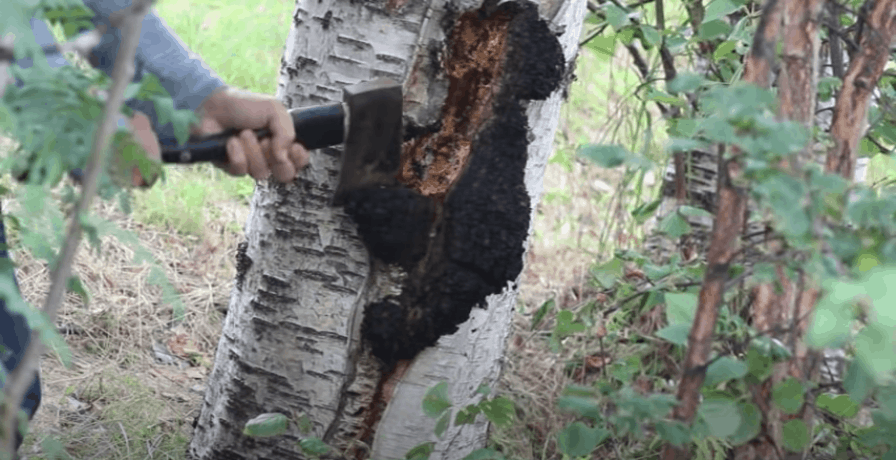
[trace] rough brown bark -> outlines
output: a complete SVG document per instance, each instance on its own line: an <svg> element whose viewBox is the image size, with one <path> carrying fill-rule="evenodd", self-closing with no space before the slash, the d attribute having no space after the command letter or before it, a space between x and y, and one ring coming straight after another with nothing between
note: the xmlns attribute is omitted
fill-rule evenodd
<svg viewBox="0 0 896 460"><path fill-rule="evenodd" d="M859 51L853 55L843 82L835 107L831 132L835 145L827 152L826 170L838 172L847 179L853 178L856 161L857 146L866 128L866 116L871 93L876 86L889 56L889 48L896 34L896 0L880 0L875 2L865 20L865 30L861 39Z"/></svg>
<svg viewBox="0 0 896 460"><path fill-rule="evenodd" d="M740 174L740 166L737 152L733 152L727 160L721 154L718 185L718 208L708 252L706 273L700 293L694 322L689 336L688 345L677 395L679 404L672 413L674 418L689 424L693 421L700 400L700 389L705 379L706 367L711 349L712 337L723 295L725 282L729 279L728 270L738 248L740 236L744 225L748 198L745 188L737 185ZM768 0L764 6L761 19L745 64L744 80L765 87L769 85L770 70L774 59L774 45L779 35L782 11L779 0ZM663 460L691 458L688 451L668 444L663 453Z"/></svg>
<svg viewBox="0 0 896 460"><path fill-rule="evenodd" d="M803 282L794 283L786 276L783 266L776 266L778 287L771 283L757 286L751 310L754 328L763 331L789 345L794 354L791 362L778 365L769 379L750 388L754 400L764 417L759 436L736 450L738 459L764 458L775 459L784 455L781 433L782 424L790 418L800 417L810 424L812 415L807 405L797 416L785 416L770 403L771 387L791 376L804 380L813 376L814 359L809 359L809 351L801 342L818 291L806 287ZM808 129L814 126L820 43L819 36L819 21L824 2L820 0L786 2L783 18L783 47L781 72L778 79L779 109L781 118L798 122ZM801 163L814 160L807 153L812 151L811 144L807 144L802 155L782 164L782 168L798 171ZM774 240L766 246L769 253L778 254L784 249L778 240Z"/></svg>

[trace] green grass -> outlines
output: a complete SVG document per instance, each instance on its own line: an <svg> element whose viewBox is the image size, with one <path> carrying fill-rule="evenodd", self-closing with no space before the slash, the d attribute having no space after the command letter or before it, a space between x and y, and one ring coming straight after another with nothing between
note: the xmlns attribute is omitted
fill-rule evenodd
<svg viewBox="0 0 896 460"><path fill-rule="evenodd" d="M253 92L271 95L275 94L280 60L289 29L294 2L290 0L261 0L249 2L209 0L196 0L184 2L161 0L156 6L158 13L193 52L197 53L228 85ZM216 217L210 205L221 200L235 200L244 204L253 193L254 181L249 177L233 178L208 165L187 167L170 165L167 170L170 179L135 197L135 218L144 223L172 229L181 233L201 236L208 221ZM233 228L238 230L242 223L234 223Z"/></svg>
<svg viewBox="0 0 896 460"><path fill-rule="evenodd" d="M156 5L159 15L175 30L179 37L231 86L259 93L275 94L280 59L289 29L291 17L295 3L291 0L256 0L249 2L238 1L200 0L185 1L161 0Z"/></svg>
<svg viewBox="0 0 896 460"><path fill-rule="evenodd" d="M246 204L254 191L254 180L249 177L232 177L210 165L199 165L188 168L168 167L167 178L135 196L134 216L138 221L148 224L170 229L186 235L202 236L209 220L218 218L214 204L229 200ZM239 230L241 223L234 223L235 229Z"/></svg>

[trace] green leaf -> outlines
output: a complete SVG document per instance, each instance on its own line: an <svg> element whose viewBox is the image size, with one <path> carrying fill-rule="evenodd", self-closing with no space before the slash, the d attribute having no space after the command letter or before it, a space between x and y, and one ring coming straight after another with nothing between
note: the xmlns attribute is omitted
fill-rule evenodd
<svg viewBox="0 0 896 460"><path fill-rule="evenodd" d="M65 447L59 440L52 436L46 436L41 442L41 447L47 458L47 460L73 460L73 458L66 452Z"/></svg>
<svg viewBox="0 0 896 460"><path fill-rule="evenodd" d="M646 95L646 99L650 101L668 104L681 106L686 105L686 102L679 97L671 95L663 91L658 90L652 87L648 87Z"/></svg>
<svg viewBox="0 0 896 460"><path fill-rule="evenodd" d="M591 268L590 273L601 287L608 289L612 288L624 272L624 262L618 258L614 258L599 266Z"/></svg>
<svg viewBox="0 0 896 460"><path fill-rule="evenodd" d="M874 385L873 377L867 370L865 366L858 360L853 360L849 365L843 380L844 389L848 392L849 396L855 401L864 401L867 396L870 392Z"/></svg>
<svg viewBox="0 0 896 460"><path fill-rule="evenodd" d="M475 423L476 416L482 411L478 405L473 405L471 404L457 412L454 423L455 426L469 424Z"/></svg>
<svg viewBox="0 0 896 460"><path fill-rule="evenodd" d="M243 431L243 435L254 437L265 437L278 436L286 433L288 425L288 419L285 415L278 413L263 413L246 422Z"/></svg>
<svg viewBox="0 0 896 460"><path fill-rule="evenodd" d="M688 341L688 336L691 328L691 324L683 323L668 325L654 333L655 336L668 341L679 346L685 346Z"/></svg>
<svg viewBox="0 0 896 460"><path fill-rule="evenodd" d="M563 454L573 457L581 457L589 455L597 446L609 437L610 432L599 427L591 428L581 422L574 422L563 429L558 436L558 442L560 450Z"/></svg>
<svg viewBox="0 0 896 460"><path fill-rule="evenodd" d="M697 35L700 40L713 40L727 37L731 31L731 27L725 20L712 20L714 21L705 22L699 26Z"/></svg>
<svg viewBox="0 0 896 460"><path fill-rule="evenodd" d="M671 212L659 221L658 226L658 230L671 238L676 239L690 232L691 231L691 227L687 220L682 215L677 212Z"/></svg>
<svg viewBox="0 0 896 460"><path fill-rule="evenodd" d="M484 396L488 396L491 392L492 391L490 386L484 383L483 383L478 386L476 390L476 394L479 394Z"/></svg>
<svg viewBox="0 0 896 460"><path fill-rule="evenodd" d="M607 22L617 31L623 27L628 24L628 13L624 10L613 4L608 3L606 9Z"/></svg>
<svg viewBox="0 0 896 460"><path fill-rule="evenodd" d="M859 405L855 402L847 395L843 394L837 395L827 393L823 393L818 396L816 400L816 406L821 409L829 412L841 418L850 418L856 415L859 410Z"/></svg>
<svg viewBox="0 0 896 460"><path fill-rule="evenodd" d="M785 448L793 452L801 452L809 442L809 431L805 423L802 420L796 419L785 423L782 428L782 436Z"/></svg>
<svg viewBox="0 0 896 460"><path fill-rule="evenodd" d="M507 458L502 454L494 449L488 448L481 448L483 449L478 449L466 456L463 460L504 460Z"/></svg>
<svg viewBox="0 0 896 460"><path fill-rule="evenodd" d="M689 326L693 323L696 313L698 299L697 294L691 293L666 293L665 296L667 321L671 324L686 324Z"/></svg>
<svg viewBox="0 0 896 460"><path fill-rule="evenodd" d="M611 57L615 55L616 43L616 36L599 36L592 37L587 43L586 47L596 52L598 56Z"/></svg>
<svg viewBox="0 0 896 460"><path fill-rule="evenodd" d="M318 438L315 437L311 437L300 440L298 444L304 454L314 457L318 457L326 454L331 451L331 447Z"/></svg>
<svg viewBox="0 0 896 460"><path fill-rule="evenodd" d="M741 413L735 400L725 398L706 399L700 406L698 412L706 424L712 436L723 438L730 436L736 433L742 421Z"/></svg>
<svg viewBox="0 0 896 460"><path fill-rule="evenodd" d="M444 412L437 422L434 431L437 437L441 438L445 431L448 427L451 417L450 418L451 412L450 410Z"/></svg>
<svg viewBox="0 0 896 460"><path fill-rule="evenodd" d="M581 147L579 151L579 155L584 157L601 167L608 168L614 168L624 164L627 158L634 155L621 145L600 145L592 144Z"/></svg>
<svg viewBox="0 0 896 460"><path fill-rule="evenodd" d="M514 419L516 410L514 404L510 399L500 396L490 400L481 402L480 405L482 412L492 423L499 427L506 427L511 425Z"/></svg>
<svg viewBox="0 0 896 460"><path fill-rule="evenodd" d="M197 121L195 113L189 110L179 110L175 108L173 100L169 97L155 96L150 98L154 104L160 125L171 123L178 144L185 144L189 136L190 125Z"/></svg>
<svg viewBox="0 0 896 460"><path fill-rule="evenodd" d="M747 374L748 366L741 361L731 357L725 356L713 361L707 368L704 386L713 387L721 383L729 380L742 378Z"/></svg>
<svg viewBox="0 0 896 460"><path fill-rule="evenodd" d="M674 420L669 421L665 420L661 420L656 422L655 428L661 439L675 446L682 446L690 442L690 428L682 422Z"/></svg>
<svg viewBox="0 0 896 460"><path fill-rule="evenodd" d="M694 91L703 85L704 81L703 77L695 73L686 72L682 72L675 77L672 81L667 83L667 89L671 94L686 93Z"/></svg>
<svg viewBox="0 0 896 460"><path fill-rule="evenodd" d="M631 211L631 214L637 223L642 224L647 220L654 215L655 212L663 201L662 199L657 199L650 202L642 204L637 207Z"/></svg>
<svg viewBox="0 0 896 460"><path fill-rule="evenodd" d="M730 435L727 439L735 446L744 444L755 438L760 433L761 427L762 415L757 406L752 403L747 402L739 404L741 423L736 433Z"/></svg>
<svg viewBox="0 0 896 460"><path fill-rule="evenodd" d="M434 450L435 444L434 442L425 442L414 447L407 452L405 456L405 460L427 460L430 456Z"/></svg>
<svg viewBox="0 0 896 460"><path fill-rule="evenodd" d="M555 304L555 300L552 298L543 303L539 308L534 314L531 323L530 330L534 330L540 325L546 314L554 309Z"/></svg>
<svg viewBox="0 0 896 460"><path fill-rule="evenodd" d="M738 42L732 40L728 40L718 45L713 53L713 59L717 61L723 58L729 57L734 52ZM733 57L737 57L736 55Z"/></svg>
<svg viewBox="0 0 896 460"><path fill-rule="evenodd" d="M786 414L797 414L801 409L804 402L804 394L802 384L795 378L791 377L786 380L780 382L773 387L772 393L772 397L776 405Z"/></svg>
<svg viewBox="0 0 896 460"><path fill-rule="evenodd" d="M653 26L647 25L641 25L640 29L645 40L650 46L658 46L661 42L661 37L659 33Z"/></svg>
<svg viewBox="0 0 896 460"><path fill-rule="evenodd" d="M306 435L310 433L313 427L310 418L307 414L302 413L295 421L298 429L301 434Z"/></svg>
<svg viewBox="0 0 896 460"><path fill-rule="evenodd" d="M554 331L555 335L561 338L576 333L582 332L586 329L583 323L575 321L575 316L573 312L568 310L560 310L556 316L556 323Z"/></svg>
<svg viewBox="0 0 896 460"><path fill-rule="evenodd" d="M68 287L68 291L72 292L78 295L86 307L89 304L90 296L89 292L82 282L80 276L74 275L69 278Z"/></svg>
<svg viewBox="0 0 896 460"><path fill-rule="evenodd" d="M847 283L839 282L834 282L825 287L829 291L818 304L806 340L809 345L820 348L827 347L836 347L842 345L850 333L850 327L852 319L848 309L845 304L855 297L862 295L862 289Z"/></svg>
<svg viewBox="0 0 896 460"><path fill-rule="evenodd" d="M568 411L590 419L596 423L603 419L600 407L596 400L585 395L565 394L558 399L557 406L561 411ZM569 393L569 387L566 392Z"/></svg>
<svg viewBox="0 0 896 460"><path fill-rule="evenodd" d="M707 4L706 6L703 19L704 24L711 21L721 19L725 16L737 10L741 7L740 5L731 0L714 0Z"/></svg>
<svg viewBox="0 0 896 460"><path fill-rule="evenodd" d="M440 416L452 406L448 393L448 386L447 381L442 381L428 390L423 399L423 409L425 414L430 417L435 418Z"/></svg>

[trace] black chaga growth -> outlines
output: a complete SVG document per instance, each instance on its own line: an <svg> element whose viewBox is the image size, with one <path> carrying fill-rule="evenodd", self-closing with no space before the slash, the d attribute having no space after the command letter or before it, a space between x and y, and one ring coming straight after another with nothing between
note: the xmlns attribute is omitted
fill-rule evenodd
<svg viewBox="0 0 896 460"><path fill-rule="evenodd" d="M429 199L411 190L404 188L377 188L350 192L345 199L345 211L355 220L360 235L371 255L384 262L398 264L409 271L425 254L429 231L434 219L434 203Z"/></svg>
<svg viewBox="0 0 896 460"><path fill-rule="evenodd" d="M467 320L473 307L483 305L486 296L499 293L522 271L524 242L528 234L530 203L524 180L528 154L527 101L545 99L557 88L563 78L564 60L560 44L532 3L504 3L492 9L491 14L510 14L505 64L492 109L492 116L473 140L469 163L442 203L435 203L409 190L382 189L360 194L349 201L346 209L356 220L360 233L372 255L386 262L400 262L410 273L399 297L385 299L367 306L361 332L373 353L388 366L400 359L410 359Z"/></svg>

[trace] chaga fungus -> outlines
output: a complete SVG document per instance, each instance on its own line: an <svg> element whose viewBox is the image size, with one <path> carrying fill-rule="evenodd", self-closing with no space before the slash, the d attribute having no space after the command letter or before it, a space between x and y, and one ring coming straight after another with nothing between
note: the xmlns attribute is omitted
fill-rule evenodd
<svg viewBox="0 0 896 460"><path fill-rule="evenodd" d="M408 271L425 255L428 234L434 218L434 203L429 199L411 190L404 188L384 188L351 191L345 198L345 210L355 220L360 235L371 255L384 262L398 264Z"/></svg>
<svg viewBox="0 0 896 460"><path fill-rule="evenodd" d="M525 110L528 101L546 99L561 83L565 65L561 46L545 21L540 20L535 3L488 2L481 10L459 14L449 34L443 69L450 84L438 125L428 129L416 128L406 133L398 181L408 188L370 190L349 199L346 210L357 222L360 233L372 256L388 263L399 263L408 273L400 295L367 305L361 333L374 355L389 366L402 359L410 359L467 320L474 306L482 306L487 295L500 293L522 270L524 241L528 234L530 203L524 180L528 151L528 128Z"/></svg>

